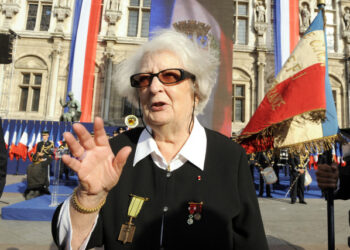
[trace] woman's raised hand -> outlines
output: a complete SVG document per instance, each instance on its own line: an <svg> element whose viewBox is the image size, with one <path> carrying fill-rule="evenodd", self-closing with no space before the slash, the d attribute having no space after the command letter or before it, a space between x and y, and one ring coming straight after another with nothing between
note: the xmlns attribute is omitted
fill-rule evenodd
<svg viewBox="0 0 350 250"><path fill-rule="evenodd" d="M127 158L131 151L131 147L124 147L115 156L110 147L109 141L104 129L103 119L96 117L94 123L94 136L93 138L83 125L77 123L72 126L79 139L78 142L70 132L64 133L64 137L74 158L67 155L62 156L62 161L77 173L80 183L80 190L89 195L105 196L118 182Z"/></svg>

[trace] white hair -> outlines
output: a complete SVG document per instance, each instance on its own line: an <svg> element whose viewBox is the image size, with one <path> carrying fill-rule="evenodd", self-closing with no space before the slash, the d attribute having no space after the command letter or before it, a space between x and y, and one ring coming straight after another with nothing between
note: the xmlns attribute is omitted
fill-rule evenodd
<svg viewBox="0 0 350 250"><path fill-rule="evenodd" d="M182 33L169 29L157 31L155 36L148 42L139 47L133 55L119 64L113 75L113 81L116 86L118 94L127 98L136 108L138 104L138 94L136 88L131 87L130 80L130 76L139 72L142 61L145 54L150 54L162 51L169 51L175 54L182 62L186 71L188 71L196 76L194 87L195 94L198 99L198 103L195 109L195 114L201 113L206 105L210 96L212 89L215 84L217 77L217 68L219 64L219 61L214 51L202 48L197 42L192 40Z"/></svg>

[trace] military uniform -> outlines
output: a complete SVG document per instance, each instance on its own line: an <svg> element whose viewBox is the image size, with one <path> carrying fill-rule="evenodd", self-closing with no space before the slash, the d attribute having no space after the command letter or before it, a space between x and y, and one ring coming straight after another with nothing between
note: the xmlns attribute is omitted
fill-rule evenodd
<svg viewBox="0 0 350 250"><path fill-rule="evenodd" d="M30 199L43 194L50 194L49 189L49 166L53 158L53 151L54 145L52 141L42 141L37 144L36 152L33 156L33 163L28 166L27 171L27 188L24 193L25 199ZM41 152L44 155L40 155Z"/></svg>
<svg viewBox="0 0 350 250"><path fill-rule="evenodd" d="M269 166L269 160L265 154L264 152L259 152L257 155L258 166L260 170L260 178L259 191L259 195L260 197L263 196L264 190L264 183L265 183L263 177L261 173L262 170ZM271 193L271 189L270 184L265 184L266 187L266 197L272 198Z"/></svg>
<svg viewBox="0 0 350 250"><path fill-rule="evenodd" d="M293 205L296 201L297 195L299 198L299 202L303 204L307 204L304 200L304 192L305 186L304 188L305 178L305 170L303 157L299 155L294 155L289 158L290 172L290 180L291 190L290 194L291 198L291 202Z"/></svg>

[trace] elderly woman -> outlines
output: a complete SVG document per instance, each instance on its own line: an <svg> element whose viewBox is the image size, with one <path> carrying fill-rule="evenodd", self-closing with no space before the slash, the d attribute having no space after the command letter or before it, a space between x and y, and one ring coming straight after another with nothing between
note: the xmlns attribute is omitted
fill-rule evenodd
<svg viewBox="0 0 350 250"><path fill-rule="evenodd" d="M63 161L77 172L80 182L73 195L56 210L53 220L53 233L56 243L60 246L75 249L81 249L104 245L106 249L268 249L258 204L244 150L230 139L218 133L202 127L195 116L202 111L207 102L216 77L217 59L210 51L204 50L186 36L174 31L166 30L161 32L150 41L142 46L135 55L121 64L116 79L120 94L127 97L131 102L141 107L146 128L138 128L130 130L108 141L100 118L96 118L94 126L95 135L93 139L81 124L74 124L74 130L79 138L79 144L70 133L63 134L75 159L65 155Z"/></svg>

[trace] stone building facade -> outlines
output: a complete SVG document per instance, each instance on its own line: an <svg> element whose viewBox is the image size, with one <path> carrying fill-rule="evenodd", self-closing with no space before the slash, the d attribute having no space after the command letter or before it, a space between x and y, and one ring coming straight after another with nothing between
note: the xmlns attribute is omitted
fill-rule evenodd
<svg viewBox="0 0 350 250"><path fill-rule="evenodd" d="M232 131L238 133L244 128L266 93L271 87L275 73L274 56L273 12L274 8L274 0L234 0L234 27L233 44L232 97ZM339 125L342 128L349 127L349 92L350 44L349 36L350 12L350 0L325 0L325 4L327 23L326 27L328 48L329 64L329 73L332 90L336 106ZM300 18L299 25L301 37L310 23L317 14L317 0L299 0L299 14Z"/></svg>
<svg viewBox="0 0 350 250"><path fill-rule="evenodd" d="M7 119L50 120L57 121L64 111L58 100L66 98L67 80L73 15L75 0L0 0L0 33L8 33L10 29L18 35L13 44L13 62L9 64L0 64L0 116ZM233 0L233 17L234 27L233 34L232 101L232 131L237 133L245 126L270 87L274 76L273 31L273 0ZM96 56L93 108L92 117L99 115L110 125L123 125L125 116L136 111L123 99L117 96L109 79L114 67L147 40L151 0L104 0L101 7L101 17ZM349 127L349 106L350 24L350 0L326 0L329 61L329 73L337 110L340 127ZM309 17L300 11L300 31L304 33L307 22L316 16L316 0L299 0L299 8L309 11Z"/></svg>

